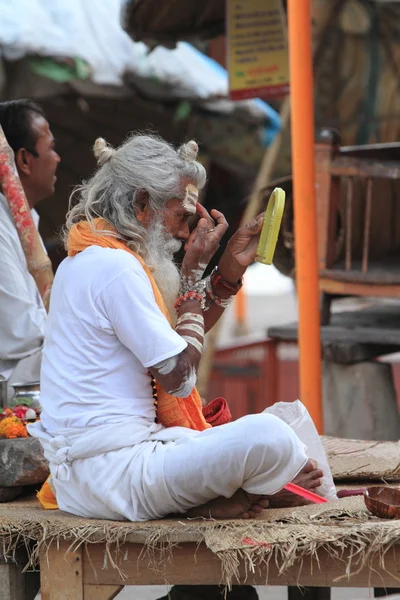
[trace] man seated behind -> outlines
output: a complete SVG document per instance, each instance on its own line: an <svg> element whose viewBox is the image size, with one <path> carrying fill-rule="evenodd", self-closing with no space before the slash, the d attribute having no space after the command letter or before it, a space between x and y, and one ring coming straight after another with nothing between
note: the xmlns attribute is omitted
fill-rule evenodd
<svg viewBox="0 0 400 600"><path fill-rule="evenodd" d="M293 479L308 487L318 487L322 474L307 458L304 447L291 428L275 416L264 414L246 416L232 423L213 428L205 421L195 384L205 333L214 325L237 292L245 269L254 261L262 222L262 214L232 236L216 270L203 281L203 274L228 226L223 215L214 209L210 215L197 204L198 190L205 186L206 172L196 160L197 144L191 141L177 150L159 138L135 134L116 150L99 138L94 146L100 167L91 179L75 190L77 201L67 217L65 238L69 256L59 267L54 282L43 356L41 384L42 421L30 426L30 433L41 440L50 468L59 508L77 515L120 520L142 521L179 513L191 516L251 518L268 505L268 496L274 496ZM180 274L172 258L184 243L186 251ZM198 208L201 217L190 235L188 221Z"/></svg>
<svg viewBox="0 0 400 600"><path fill-rule="evenodd" d="M0 192L0 374L12 383L38 383L40 374L40 362L46 318L46 312L35 282L28 270L27 263L20 241L6 198ZM53 136L43 112L38 105L28 100L18 100L0 103L0 124L13 151L18 172L36 227L39 220L35 207L39 202L53 194L56 179L55 174L60 158L55 150Z"/></svg>

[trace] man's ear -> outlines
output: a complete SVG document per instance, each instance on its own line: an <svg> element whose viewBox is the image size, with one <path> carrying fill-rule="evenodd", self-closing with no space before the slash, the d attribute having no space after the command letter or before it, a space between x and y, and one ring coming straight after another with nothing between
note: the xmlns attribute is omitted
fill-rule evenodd
<svg viewBox="0 0 400 600"><path fill-rule="evenodd" d="M136 213L136 217L139 222L143 223L147 221L149 214L150 209L149 204L149 196L147 191L143 190L137 190L135 197Z"/></svg>
<svg viewBox="0 0 400 600"><path fill-rule="evenodd" d="M33 155L24 148L20 148L15 154L15 163L19 172L25 174L23 175L29 176L32 171L32 167L31 163L34 158Z"/></svg>

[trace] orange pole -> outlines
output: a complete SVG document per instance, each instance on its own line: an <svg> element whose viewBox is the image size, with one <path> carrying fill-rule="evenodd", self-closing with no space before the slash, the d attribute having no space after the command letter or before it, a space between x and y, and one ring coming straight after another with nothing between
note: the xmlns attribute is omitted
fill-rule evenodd
<svg viewBox="0 0 400 600"><path fill-rule="evenodd" d="M294 209L295 221L294 225L296 260L296 278L299 308L300 391L302 401L310 413L319 432L322 433L323 425L321 382L321 358L317 234L317 225L315 181L313 86L310 0L288 0L289 61L290 65L292 150Z"/></svg>
<svg viewBox="0 0 400 600"><path fill-rule="evenodd" d="M244 285L237 294L235 298L235 302L234 306L235 310L236 321L238 326L244 325L246 321L246 299L244 289Z"/></svg>

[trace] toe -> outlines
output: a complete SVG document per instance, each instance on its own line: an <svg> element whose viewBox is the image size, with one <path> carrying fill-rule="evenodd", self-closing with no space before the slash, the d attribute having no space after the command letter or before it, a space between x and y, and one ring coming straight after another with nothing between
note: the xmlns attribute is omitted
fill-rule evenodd
<svg viewBox="0 0 400 600"><path fill-rule="evenodd" d="M269 499L266 497L262 496L257 503L260 506L264 509L268 508L269 506Z"/></svg>
<svg viewBox="0 0 400 600"><path fill-rule="evenodd" d="M304 469L305 474L306 473L309 473L313 471L314 470L318 469L318 465L317 461L313 459L309 459Z"/></svg>
<svg viewBox="0 0 400 600"><path fill-rule="evenodd" d="M248 514L250 519L255 518L259 515L259 512L256 512L252 509L251 508L248 512Z"/></svg>
<svg viewBox="0 0 400 600"><path fill-rule="evenodd" d="M263 509L259 504L255 503L253 504L252 504L249 510L249 511L253 512L258 513L262 512Z"/></svg>
<svg viewBox="0 0 400 600"><path fill-rule="evenodd" d="M246 496L251 504L256 503L258 502L261 497L261 495L257 494L253 494L246 492L244 492Z"/></svg>
<svg viewBox="0 0 400 600"><path fill-rule="evenodd" d="M321 486L322 483L320 479L315 479L310 482L308 486L309 489L313 489Z"/></svg>
<svg viewBox="0 0 400 600"><path fill-rule="evenodd" d="M320 481L322 479L323 475L322 471L318 469L308 473L304 477L303 481L302 486L307 488L316 481Z"/></svg>

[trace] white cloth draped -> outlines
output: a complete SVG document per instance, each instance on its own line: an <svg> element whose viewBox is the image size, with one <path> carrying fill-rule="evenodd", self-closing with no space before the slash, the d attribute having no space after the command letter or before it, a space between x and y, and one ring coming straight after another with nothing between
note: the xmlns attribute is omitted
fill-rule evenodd
<svg viewBox="0 0 400 600"><path fill-rule="evenodd" d="M172 513L183 513L193 507L199 506L219 496L230 497L241 487L249 493L270 495L276 493L297 475L307 461L304 445L289 426L275 416L260 414L245 417L229 424L199 432L179 427L165 428L154 423L135 418L116 424L61 431L49 436L39 421L29 427L29 433L40 440L49 463L59 509L86 517L138 521L160 518Z"/></svg>

